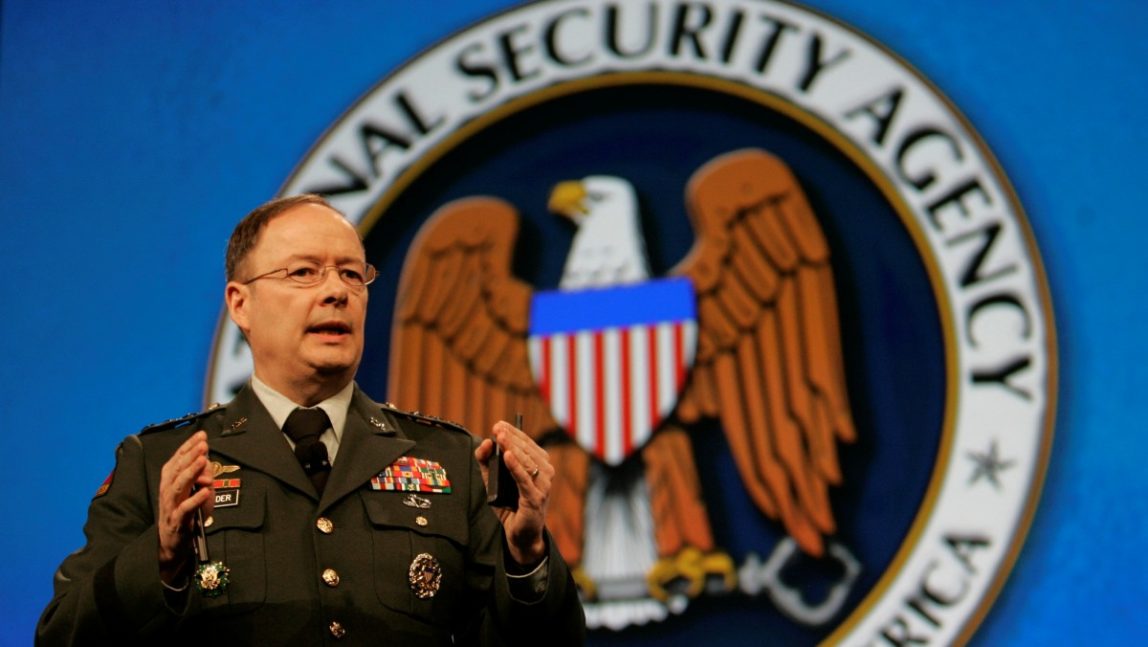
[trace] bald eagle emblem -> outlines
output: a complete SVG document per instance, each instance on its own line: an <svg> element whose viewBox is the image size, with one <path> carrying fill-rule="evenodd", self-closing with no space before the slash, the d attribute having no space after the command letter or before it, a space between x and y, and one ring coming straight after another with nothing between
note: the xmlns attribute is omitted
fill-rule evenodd
<svg viewBox="0 0 1148 647"><path fill-rule="evenodd" d="M845 385L837 307L827 242L798 182L783 162L761 150L745 149L720 155L696 169L685 190L685 206L697 237L691 250L665 277L650 277L634 188L623 178L597 175L555 186L548 207L577 226L557 290L538 291L510 271L520 221L515 207L495 197L467 197L442 206L420 229L405 259L395 306L388 398L402 407L435 412L480 433L517 410L523 412L527 430L544 444L557 471L546 522L563 556L575 570L591 626L621 627L662 619L705 592L736 590L741 571L714 538L692 443L699 429L723 429L741 483L761 514L780 524L791 544L813 559L827 555L836 525L829 489L842 483L837 444L856 438Z"/></svg>

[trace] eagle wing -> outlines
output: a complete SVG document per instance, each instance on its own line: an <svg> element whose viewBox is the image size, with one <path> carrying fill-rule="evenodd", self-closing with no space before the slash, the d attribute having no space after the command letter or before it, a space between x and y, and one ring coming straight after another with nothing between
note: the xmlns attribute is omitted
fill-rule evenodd
<svg viewBox="0 0 1148 647"><path fill-rule="evenodd" d="M396 298L388 382L389 400L399 406L438 415L461 424L479 436L489 435L491 425L499 419L512 420L515 413L522 412L526 428L536 436L558 427L534 382L529 363L527 340L532 286L512 276L511 261L519 227L517 211L503 200L487 197L470 197L446 204L431 216L418 233L405 260Z"/></svg>
<svg viewBox="0 0 1148 647"><path fill-rule="evenodd" d="M846 392L835 294L826 241L799 184L784 163L759 149L745 149L717 157L695 172L686 190L687 207L697 234L696 244L672 273L690 277L697 291L699 330L695 367L677 410L682 422L691 423L703 417L719 417L740 474L754 503L770 518L779 519L805 552L819 557L824 551L824 537L836 531L827 486L842 482L836 441L853 441L855 432Z"/></svg>

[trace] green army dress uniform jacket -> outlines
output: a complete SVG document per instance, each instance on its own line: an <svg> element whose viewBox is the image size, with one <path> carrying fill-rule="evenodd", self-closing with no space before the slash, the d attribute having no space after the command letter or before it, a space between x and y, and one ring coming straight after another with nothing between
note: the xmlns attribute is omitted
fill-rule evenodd
<svg viewBox="0 0 1148 647"><path fill-rule="evenodd" d="M107 490L92 501L85 529L87 545L64 560L56 575L54 596L36 628L38 644L165 644L306 645L322 643L416 645L463 644L582 644L585 630L584 617L571 575L549 535L548 583L541 597L525 603L511 594L506 573L507 554L501 525L488 505L470 433L377 404L355 388L337 457L320 499L273 420L248 385L230 404L174 424L156 426L124 440L117 451L117 465ZM200 428L208 432L209 460L218 462L231 493L217 488L218 505L206 530L210 558L230 568L229 586L216 598L204 596L193 585L183 594L165 593L158 574L157 497L161 467L191 434ZM450 492L411 492L382 490L378 475L402 456L435 462L444 469Z"/></svg>

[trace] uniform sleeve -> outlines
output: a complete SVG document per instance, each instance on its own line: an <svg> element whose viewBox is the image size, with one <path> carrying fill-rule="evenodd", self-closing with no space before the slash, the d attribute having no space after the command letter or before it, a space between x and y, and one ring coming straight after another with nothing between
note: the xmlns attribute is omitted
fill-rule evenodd
<svg viewBox="0 0 1148 647"><path fill-rule="evenodd" d="M86 541L85 546L65 559L55 574L53 597L37 625L36 644L47 645L93 644L152 635L175 623L179 615L167 606L158 570L158 539L142 444L138 436L129 436L117 449L116 466L107 491L92 500L84 530Z"/></svg>
<svg viewBox="0 0 1148 647"><path fill-rule="evenodd" d="M512 587L513 583L508 575L507 563L510 559L501 524L486 502L485 490L477 462L472 460L471 481L477 487L471 487L471 541L477 563L493 566L493 577L484 578L490 588L485 592L486 606L478 642L490 645L534 645L543 644L555 646L582 645L585 641L585 617L572 576L548 532L545 538L548 552L545 567L547 571L545 578L532 580L543 584L542 590L533 591L529 598L516 596Z"/></svg>
<svg viewBox="0 0 1148 647"><path fill-rule="evenodd" d="M548 549L547 572L544 590L534 592L540 596L527 603L511 593L511 580L506 575L505 560L509 559L508 550L502 549L495 579L494 604L498 638L489 644L528 645L582 645L585 641L585 618L575 583L567 565L558 552L554 541L547 532L546 541Z"/></svg>

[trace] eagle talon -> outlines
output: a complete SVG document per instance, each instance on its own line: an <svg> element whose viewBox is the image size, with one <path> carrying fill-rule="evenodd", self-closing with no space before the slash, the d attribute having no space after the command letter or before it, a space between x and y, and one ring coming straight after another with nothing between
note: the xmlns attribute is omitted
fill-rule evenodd
<svg viewBox="0 0 1148 647"><path fill-rule="evenodd" d="M736 585L736 571L733 561L727 553L719 551L704 554L695 547L687 547L674 556L660 559L650 570L647 575L647 584L650 595L663 603L667 602L673 593L682 592L690 598L696 598L705 590L707 581L715 579L721 583L722 591L731 591Z"/></svg>
<svg viewBox="0 0 1148 647"><path fill-rule="evenodd" d="M726 552L716 551L703 556L701 562L702 569L705 573L707 582L713 582L721 587L715 591L726 593L733 591L737 585L737 570L733 560Z"/></svg>

